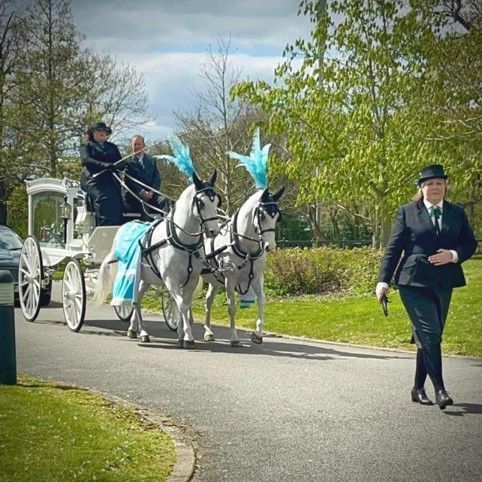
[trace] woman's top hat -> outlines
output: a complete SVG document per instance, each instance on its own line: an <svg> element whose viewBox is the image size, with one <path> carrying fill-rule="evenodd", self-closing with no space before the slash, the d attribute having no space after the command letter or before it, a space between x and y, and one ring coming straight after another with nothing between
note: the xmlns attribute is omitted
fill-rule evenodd
<svg viewBox="0 0 482 482"><path fill-rule="evenodd" d="M439 164L430 165L425 167L421 170L420 177L416 182L419 187L424 181L435 178L440 178L447 179L448 177L444 172L443 166Z"/></svg>
<svg viewBox="0 0 482 482"><path fill-rule="evenodd" d="M105 134L111 135L112 133L112 129L103 122L97 122L89 128L88 132L93 132L97 130L98 131L103 131L107 133Z"/></svg>

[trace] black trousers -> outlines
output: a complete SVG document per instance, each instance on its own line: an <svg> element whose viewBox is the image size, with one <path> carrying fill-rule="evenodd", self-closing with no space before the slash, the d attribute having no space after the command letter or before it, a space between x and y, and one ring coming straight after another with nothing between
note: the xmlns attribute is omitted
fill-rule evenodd
<svg viewBox="0 0 482 482"><path fill-rule="evenodd" d="M452 294L452 288L437 288L437 289L399 285L400 296L412 323L412 330L415 342L419 348L434 344L440 344L442 340L442 336L447 316Z"/></svg>
<svg viewBox="0 0 482 482"><path fill-rule="evenodd" d="M437 289L406 286L399 285L399 290L402 301L411 320L413 336L418 348L414 388L422 388L428 373L436 390L444 388L441 351L440 345L452 294L452 288L437 288Z"/></svg>
<svg viewBox="0 0 482 482"><path fill-rule="evenodd" d="M95 211L97 227L98 226L121 225L123 223L122 202L122 198L120 192L120 188L113 182L108 182L102 183L91 180L85 184L86 190Z"/></svg>

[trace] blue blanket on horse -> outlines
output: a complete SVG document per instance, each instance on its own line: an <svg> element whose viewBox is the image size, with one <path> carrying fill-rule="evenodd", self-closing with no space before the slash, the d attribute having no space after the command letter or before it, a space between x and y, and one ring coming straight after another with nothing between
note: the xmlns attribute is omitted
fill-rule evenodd
<svg viewBox="0 0 482 482"><path fill-rule="evenodd" d="M114 253L118 261L118 269L113 289L111 305L115 306L130 305L134 304L138 302L137 296L140 279L141 255L141 248L139 243L151 226L148 222L133 221L124 225L120 228L116 237L116 243L114 247Z"/></svg>

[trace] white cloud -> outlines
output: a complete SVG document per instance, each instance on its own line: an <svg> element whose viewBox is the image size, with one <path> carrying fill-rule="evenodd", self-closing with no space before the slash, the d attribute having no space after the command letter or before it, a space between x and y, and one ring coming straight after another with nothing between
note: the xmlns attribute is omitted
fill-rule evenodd
<svg viewBox="0 0 482 482"><path fill-rule="evenodd" d="M229 57L233 68L241 69L244 78L272 81L274 68L281 60L281 52L286 44L308 34L310 26L307 17L297 17L298 0L240 0L230 2L225 0L131 0L72 0L74 21L81 32L86 35L85 45L97 51L113 55L121 62L134 66L137 72L144 75L152 113L155 121L143 127L146 137L165 138L172 130L174 123L173 111L189 111L195 104L194 87L200 87L200 69L210 45L216 50L217 40L230 38L233 52Z"/></svg>
<svg viewBox="0 0 482 482"><path fill-rule="evenodd" d="M281 51L285 44L309 32L310 25L306 17L297 15L299 0L228 1L214 0L137 0L136 2L115 0L73 0L74 17L81 31L87 35L88 44L108 51L113 48L131 52L137 52L147 46L151 51L162 49L169 45L197 46L202 49L215 42L216 38L231 36L235 44L244 48L267 48Z"/></svg>

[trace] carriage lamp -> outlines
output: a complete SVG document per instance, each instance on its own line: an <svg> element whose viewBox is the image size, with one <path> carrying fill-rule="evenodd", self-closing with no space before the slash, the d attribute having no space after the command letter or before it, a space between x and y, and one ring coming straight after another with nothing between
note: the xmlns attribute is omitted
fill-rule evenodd
<svg viewBox="0 0 482 482"><path fill-rule="evenodd" d="M64 196L64 201L60 206L60 214L63 220L64 242L64 244L67 244L67 228L69 219L71 218L72 208L68 202L67 197L68 196Z"/></svg>

